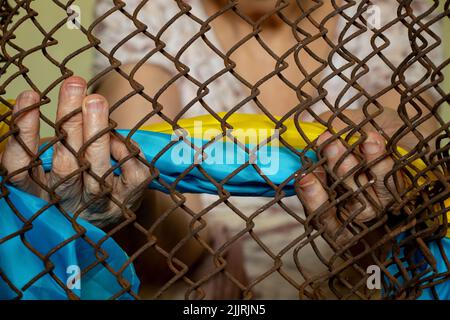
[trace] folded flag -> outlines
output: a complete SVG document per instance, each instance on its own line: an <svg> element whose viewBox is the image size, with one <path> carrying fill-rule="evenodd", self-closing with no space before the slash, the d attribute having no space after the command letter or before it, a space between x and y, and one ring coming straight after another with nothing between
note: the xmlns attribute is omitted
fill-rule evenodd
<svg viewBox="0 0 450 320"><path fill-rule="evenodd" d="M280 125L263 115L235 114L228 116L219 113L219 120L210 115L179 120L177 129L166 123L141 127L138 131L116 130L122 135L137 142L143 151L145 157L157 171L157 176L147 187L166 192L173 188L181 192L218 194L225 193L236 196L262 196L271 197L281 192L286 196L295 195L294 182L301 166L317 162L317 157L310 145L327 129L318 123L297 123L290 119L286 120ZM75 261L85 267L97 259L97 252L83 242L80 236L52 254L51 248L74 236L73 222L63 217L55 207L50 205L43 215L32 216L46 205L44 201L5 184L9 192L8 199L26 219L19 220L9 207L5 197L0 200L0 211L3 217L0 226L0 239L16 233L15 237L0 243L0 270L10 279L17 279L14 284L19 288L44 269L44 265L22 242L17 231L28 226L23 221L33 218L33 228L23 233L25 239L35 247L59 268L58 278L64 279L64 270ZM96 275L83 280L89 289L84 296L83 288L78 294L81 298L102 297L118 291L116 278L99 263ZM132 264L122 270L120 266L125 265L126 255L111 238L102 243L109 256L110 262L122 271L121 275L134 289L139 285ZM41 292L44 297L63 298L64 294L55 282L53 275L47 274L42 280L28 287L26 291ZM425 163L418 158L405 167L414 174L427 172L428 178L435 179L427 170ZM76 221L86 229L86 235L99 241L105 236L102 231L84 221ZM49 148L40 156L45 171L51 170L53 148ZM408 159L411 155L399 147L392 155ZM0 281L0 297L7 298L12 294L6 288ZM20 271L15 271L15 266L27 256L28 264ZM449 291L450 284L444 284L443 293L444 298L450 298ZM446 251L450 253L450 239L443 239ZM359 137L348 138L349 145L356 143ZM13 278L18 274L28 271L29 275ZM115 174L120 174L120 166L116 167ZM423 183L427 180L420 176L419 183ZM33 293L30 298L38 298L39 294ZM9 244L13 249L1 250ZM127 293L120 298L130 298ZM28 216L20 210L28 210ZM33 236L32 232L45 236ZM450 207L448 199L446 205Z"/></svg>

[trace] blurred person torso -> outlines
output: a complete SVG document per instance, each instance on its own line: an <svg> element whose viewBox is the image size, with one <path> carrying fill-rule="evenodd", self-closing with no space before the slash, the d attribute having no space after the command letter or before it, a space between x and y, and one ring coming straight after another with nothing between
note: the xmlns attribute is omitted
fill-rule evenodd
<svg viewBox="0 0 450 320"><path fill-rule="evenodd" d="M201 31L203 21L228 5L226 1L184 0L192 8L188 14L180 15L169 27L165 25L181 11L175 1L153 0L141 7L137 18L148 26L148 32L155 36L164 27L159 39L165 44L164 53L156 52L145 62L160 66L175 77L180 73L170 56L189 68L189 77L181 76L175 82L179 92L183 118L208 114L208 108L216 112L233 111L241 113L270 113L275 116L284 116L300 106L307 106L300 116L301 121L313 121L315 116L346 104L349 109L359 108L367 98L353 99L359 91L348 85L344 78L361 66L352 65L339 72L335 71L349 62L335 52L333 53L321 34L327 26L329 40L336 44L347 37L339 38L339 31L345 30L346 20L340 16L330 19L320 30L308 17L296 22L301 12L294 0L281 11L285 20L274 14L254 29L257 21L275 9L276 0L244 1L238 8L238 13L252 19L253 25L230 9L209 22L209 30ZM239 246L243 256L234 259L244 267L255 299L295 299L299 296L298 287L306 277L315 276L329 269L321 257L330 258L334 252L320 236L310 234L314 239L305 240L305 229L300 221L306 219L300 202L296 196L281 199L236 197L223 201L205 216L217 236L213 243L216 250L229 241ZM101 22L95 32L103 48L110 51L136 29L133 23L120 12L116 12ZM379 56L375 55L366 62L371 72L358 78L359 84L370 94L374 94L389 86L393 71ZM124 64L138 62L156 47L155 41L142 32L130 38L113 55ZM398 66L410 52L406 27L399 22L384 33L392 42L384 52L394 66ZM373 52L371 42L374 32L368 29L345 43L345 49L362 60ZM381 25L396 18L397 2L378 0L372 2L381 8ZM310 17L319 23L334 9L331 1L325 1L321 7L314 10ZM414 82L426 73L415 63L407 72L409 82ZM98 0L97 15L102 15L113 6L110 0ZM95 65L97 73L109 66L109 60L97 54ZM219 200L218 196L202 195L203 208ZM142 1L128 0L124 9L131 14ZM334 297L325 282L320 294L326 299ZM427 8L423 1L414 1L413 6L421 13ZM301 1L307 10L314 7L315 1ZM250 233L246 226L246 221L251 216L254 225ZM355 15L357 5L345 10L348 16ZM352 26L346 31L349 37L355 32L356 27ZM184 297L182 292L174 292L171 297ZM211 286L217 286L212 278ZM209 92L204 95L205 86ZM297 27L306 33L298 32Z"/></svg>

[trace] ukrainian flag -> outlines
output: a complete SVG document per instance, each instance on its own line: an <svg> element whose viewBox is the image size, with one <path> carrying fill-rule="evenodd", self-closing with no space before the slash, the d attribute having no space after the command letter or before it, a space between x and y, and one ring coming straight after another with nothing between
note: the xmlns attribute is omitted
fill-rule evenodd
<svg viewBox="0 0 450 320"><path fill-rule="evenodd" d="M179 128L175 129L167 123L145 126L136 131L118 130L120 134L138 142L146 158L158 170L158 175L148 187L166 192L173 188L185 193L228 193L235 196L262 196L273 197L278 191L287 196L295 195L294 183L296 175L301 167L317 161L316 153L307 147L327 129L316 123L295 123L292 119L284 121L281 127L263 115L235 114L228 117L224 114L219 114L219 120L210 115L177 121ZM44 213L33 219L33 228L24 233L25 239L43 255L49 254L51 249L68 239L74 238L49 257L55 268L54 274L60 279L67 279L65 272L69 265L79 265L83 270L98 259L97 254L74 230L73 222L63 217L54 206L49 206ZM10 239L0 244L0 268L18 289L45 269L42 261L24 245L19 235L26 226L13 212L3 197L0 201L0 239L10 235ZM101 264L82 277L82 289L73 291L82 299L98 299L109 298L121 288L112 274ZM102 249L109 254L106 260L118 272L125 263L127 256L114 241L93 225L79 219L75 222L83 228L87 237L102 244ZM32 219L35 213L47 205L44 201L8 185L8 198L20 212L25 220ZM47 274L42 279L24 290L24 298L34 299L51 298L65 298L66 294L51 275ZM136 293L140 284L131 264L120 273ZM437 272L446 272L446 267L443 257L434 242L429 245L439 262ZM406 168L416 175L427 171L425 163L418 159ZM441 299L450 299L450 283L443 283L437 287ZM52 151L51 147L41 157L45 171L51 169ZM0 281L0 298L10 298L14 296L14 291ZM398 147L397 156L408 158L412 156ZM445 239L441 241L450 253L450 239ZM359 138L348 139L350 144L355 143ZM430 298L430 294L424 291L423 298ZM425 183L426 179L420 176L419 183ZM119 298L131 298L128 293ZM428 178L437 179L429 173ZM2 132L7 132L7 128L1 128ZM448 199L445 206L450 207ZM117 167L116 174L121 172Z"/></svg>

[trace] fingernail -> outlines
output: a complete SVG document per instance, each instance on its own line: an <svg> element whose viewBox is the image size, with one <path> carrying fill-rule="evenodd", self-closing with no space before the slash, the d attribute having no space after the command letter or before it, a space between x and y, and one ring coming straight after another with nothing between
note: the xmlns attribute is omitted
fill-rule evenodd
<svg viewBox="0 0 450 320"><path fill-rule="evenodd" d="M312 176L306 175L299 180L299 185L302 190L303 191L308 193L313 192L316 181Z"/></svg>
<svg viewBox="0 0 450 320"><path fill-rule="evenodd" d="M16 112L37 102L36 99L36 93L32 91L23 91L18 97L15 105L13 109L14 112Z"/></svg>
<svg viewBox="0 0 450 320"><path fill-rule="evenodd" d="M340 149L338 143L335 141L325 147L324 151L327 157L336 158L339 154Z"/></svg>
<svg viewBox="0 0 450 320"><path fill-rule="evenodd" d="M317 168L313 170L313 175L314 173L316 177L322 180L324 180L326 176L326 173L324 169L320 168L321 169Z"/></svg>
<svg viewBox="0 0 450 320"><path fill-rule="evenodd" d="M381 150L381 143L377 140L370 136L368 136L368 137L362 146L363 152L369 155L371 155L379 153Z"/></svg>
<svg viewBox="0 0 450 320"><path fill-rule="evenodd" d="M339 153L340 150L337 141L330 142L330 139L333 139L333 137L329 132L325 132L319 137L318 142L319 146L321 145L325 145L324 151L327 157L337 157Z"/></svg>
<svg viewBox="0 0 450 320"><path fill-rule="evenodd" d="M65 87L67 94L72 97L82 96L84 94L85 90L85 86L78 83L67 83Z"/></svg>
<svg viewBox="0 0 450 320"><path fill-rule="evenodd" d="M101 112L105 110L106 104L104 99L98 98L94 98L86 101L86 107L89 112Z"/></svg>

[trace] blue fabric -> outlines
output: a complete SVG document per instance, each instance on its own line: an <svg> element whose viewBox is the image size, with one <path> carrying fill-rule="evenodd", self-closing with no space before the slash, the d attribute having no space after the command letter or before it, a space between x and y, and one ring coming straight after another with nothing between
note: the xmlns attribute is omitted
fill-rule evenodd
<svg viewBox="0 0 450 320"><path fill-rule="evenodd" d="M425 262L417 272L423 273L428 269L431 270L420 278L424 279L430 276L438 274L444 274L449 272L445 262L445 258L441 253L437 241L432 241L433 242L426 244L436 261L436 271L433 272L430 265ZM435 290L440 300L450 300L450 281L447 281L435 286ZM402 284L404 280L396 264L392 264L387 269L392 275L396 275L396 279ZM430 288L428 288L423 290L422 294L419 298L419 300L434 300L435 298ZM450 256L450 238L444 238L439 241L442 245L444 251L449 258ZM425 260L419 249L416 253L412 258L414 264L424 263ZM404 258L404 249L401 248L399 258ZM403 234L397 238L399 242L404 238L406 234ZM403 265L406 269L408 266L406 260ZM415 276L410 272L409 277ZM438 279L433 279L433 282L440 280ZM422 283L425 285L428 283Z"/></svg>
<svg viewBox="0 0 450 320"><path fill-rule="evenodd" d="M21 215L23 220L32 221L32 228L23 233L23 242L19 232L26 226L11 209L4 197L0 201L0 239L9 236L16 235L0 244L0 269L17 290L21 291L23 295L22 299L31 300L49 299L54 300L67 299L67 294L50 274L46 273L26 289L22 288L33 278L45 271L45 266L42 260L27 247L24 242L33 248L43 256L49 255L48 259L54 267L52 272L64 285L72 274L68 268L75 265L84 271L97 260L96 254L100 258L104 258L111 269L117 272L123 267L128 258L124 251L109 237L100 246L107 256L100 251L96 253L92 246L81 237L77 237L52 254L52 249L76 235L73 225L54 205L49 207L33 220L33 216L48 204L41 199L21 191L11 186L7 186L9 194L8 198ZM122 290L115 276L102 264L98 264L80 278L80 289L73 288L73 293L82 299L109 299ZM82 219L77 219L77 224L84 228L86 237L95 243L100 243L106 236L104 232ZM131 264L122 273L123 278L129 282L133 291L137 294L139 287L139 281ZM14 299L19 295L0 277L0 299ZM118 299L132 299L131 295L124 293Z"/></svg>
<svg viewBox="0 0 450 320"><path fill-rule="evenodd" d="M147 160L151 162L158 156L154 166L159 170L159 178L168 184L176 183L176 189L181 192L217 194L219 189L195 166L181 180L177 181L181 174L191 167L196 158L192 148L183 141L173 142L170 134L145 131L136 131L132 137L141 147ZM248 154L233 143L214 143L205 150L206 156L200 166L218 183L223 183L223 188L233 196L260 196L273 197L276 191L252 165L243 165L249 158ZM31 279L44 270L44 263L28 249L18 236L0 244L0 268L19 290ZM303 166L299 156L287 148L267 147L258 151L255 163L275 186L281 186L286 196L295 195L293 174ZM44 255L57 245L75 234L71 223L54 207L50 207L33 221L33 228L25 233L26 241ZM81 237L67 244L61 249L52 254L50 258L55 267L54 274L63 281L67 278L66 268L71 265L79 265L82 270L97 260L94 250ZM74 292L83 299L102 299L109 298L121 289L115 277L100 264L81 279L81 290ZM64 299L68 297L50 276L47 274L24 291L24 299ZM23 216L28 221L40 209L47 204L44 201L7 185L10 194L9 199ZM0 200L0 239L23 228L23 224L14 214L4 199ZM108 238L101 246L109 255L106 262L117 272L127 259L126 255L112 239ZM76 221L86 229L86 235L94 242L100 241L105 235L102 231L84 221ZM131 264L123 271L123 277L129 281L134 292L138 292L139 282ZM14 292L0 279L0 298L6 299L14 297ZM53 150L49 149L41 156L45 171L51 170L52 154ZM429 248L434 252L440 268L445 268L445 262L432 242ZM439 285L439 291L444 299L449 299L449 283ZM166 188L155 179L148 187L166 192ZM317 162L315 152L309 151L305 153L307 161ZM198 147L205 145L206 141L190 138L191 142ZM161 155L157 155L172 141L172 147ZM226 177L240 168L244 168L225 182ZM446 251L450 252L449 240L445 239ZM129 134L129 130L118 130L125 136ZM125 299L131 298L127 293L119 297ZM431 298L424 292L423 299ZM225 164L214 161L222 159ZM116 169L115 174L120 174L120 169Z"/></svg>
<svg viewBox="0 0 450 320"><path fill-rule="evenodd" d="M224 189L236 196L260 196L271 197L275 196L275 191L257 171L252 165L243 165L249 158L249 154L233 143L227 143L217 142L205 149L205 155L201 167L218 183L222 182L228 176L240 168L246 167L224 183ZM274 185L278 186L284 183L283 190L287 196L295 195L293 174L302 167L300 157L286 147L271 147L259 149L255 163L262 172ZM172 184L194 163L195 153L193 148L183 141L177 141L157 159L155 166L159 171L159 176L166 184ZM147 160L152 161L172 140L172 135L148 131L136 131L131 138L139 144ZM196 166L181 180L176 182L176 189L181 192L192 193L198 193L217 194L217 188ZM51 170L52 149L50 149L41 157L45 171ZM166 188L154 180L149 186L149 188L167 192ZM189 138L190 142L198 147L206 145L208 141L193 138ZM314 151L309 151L304 154L313 162L318 161ZM116 130L126 137L130 130ZM226 163L218 163L213 159L224 159ZM249 149L254 148L252 145L248 145ZM120 174L119 168L115 173ZM220 155L227 155L226 159Z"/></svg>

